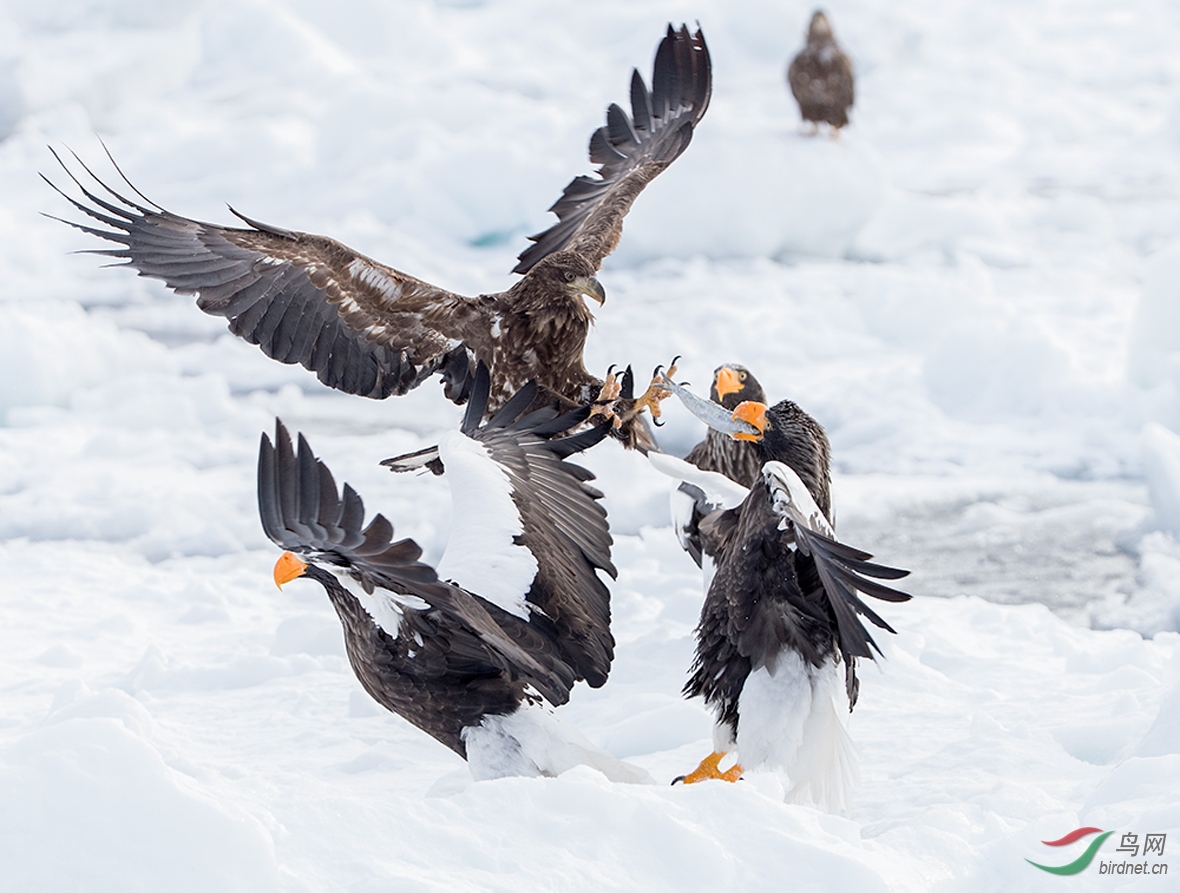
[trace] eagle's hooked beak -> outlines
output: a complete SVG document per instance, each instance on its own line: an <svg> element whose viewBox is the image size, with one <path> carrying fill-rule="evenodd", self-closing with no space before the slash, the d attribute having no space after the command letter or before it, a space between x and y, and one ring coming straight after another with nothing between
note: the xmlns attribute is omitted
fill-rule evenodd
<svg viewBox="0 0 1180 893"><path fill-rule="evenodd" d="M732 415L733 419L745 422L755 427L758 433L754 434L739 432L732 434L733 439L753 442L757 442L763 439L767 425L767 408L766 404L754 401L745 401L737 406Z"/></svg>
<svg viewBox="0 0 1180 893"><path fill-rule="evenodd" d="M273 574L276 585L280 588L286 583L291 581L304 574L308 565L289 551L284 551L274 565Z"/></svg>
<svg viewBox="0 0 1180 893"><path fill-rule="evenodd" d="M604 305L606 298L606 294L605 290L599 281L593 276L584 276L573 280L570 284L575 291L597 302L600 306Z"/></svg>
<svg viewBox="0 0 1180 893"><path fill-rule="evenodd" d="M738 373L734 370L728 367L722 367L717 371L715 386L719 400L729 394L738 392L742 390L743 384Z"/></svg>

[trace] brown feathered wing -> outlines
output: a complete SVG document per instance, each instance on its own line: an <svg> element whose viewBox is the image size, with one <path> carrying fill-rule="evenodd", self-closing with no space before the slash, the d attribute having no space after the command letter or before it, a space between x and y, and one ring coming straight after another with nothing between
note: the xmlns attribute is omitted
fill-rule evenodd
<svg viewBox="0 0 1180 893"><path fill-rule="evenodd" d="M542 233L529 237L535 244L521 253L514 272L525 273L544 257L562 248L576 251L598 268L619 242L624 218L638 194L689 146L695 126L706 112L711 94L711 59L701 31L690 35L686 25L675 31L670 24L657 50L650 91L637 70L633 70L631 85L631 117L616 103L607 108L607 124L594 132L589 143L590 161L600 165L596 177L580 176L571 181L551 209L560 220Z"/></svg>
<svg viewBox="0 0 1180 893"><path fill-rule="evenodd" d="M202 311L228 318L230 330L281 362L304 365L329 387L376 399L403 394L437 372L443 376L448 398L462 403L468 396L477 360L489 363L500 376L496 345L502 346L501 315L516 296L512 291L473 297L460 296L373 260L331 239L267 225L236 213L250 228L226 227L182 217L155 205L123 178L131 192L123 195L99 179L75 156L96 186L90 189L62 163L86 201L75 199L47 181L98 226L62 221L121 247L92 253L122 259L141 275L159 279L180 294L196 294ZM596 270L617 243L625 214L642 188L684 151L709 101L712 71L703 35L669 28L656 53L652 91L635 72L631 84L632 117L613 104L607 111L607 123L590 140L590 160L601 165L597 178L577 177L552 208L560 220L521 255L515 272L526 272L555 251L566 249L580 255ZM517 333L509 363L536 347L535 340L553 336L547 332Z"/></svg>
<svg viewBox="0 0 1180 893"><path fill-rule="evenodd" d="M230 330L280 362L304 365L329 387L374 399L403 394L437 371L444 375L452 399L464 397L470 374L468 354L487 356L492 323L482 302L455 294L374 261L329 238L281 229L242 217L251 229L233 228L192 220L164 210L144 198L144 205L116 192L82 165L113 201L96 194L65 168L91 204L87 204L61 192L74 206L104 227L62 221L104 239L122 244L120 248L82 252L124 259L143 276L159 279L180 294L198 294L198 306L207 313L228 318Z"/></svg>

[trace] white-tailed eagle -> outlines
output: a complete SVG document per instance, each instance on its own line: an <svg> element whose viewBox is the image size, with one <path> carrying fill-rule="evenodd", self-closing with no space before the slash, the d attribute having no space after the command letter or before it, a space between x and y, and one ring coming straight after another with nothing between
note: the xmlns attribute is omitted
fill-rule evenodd
<svg viewBox="0 0 1180 893"><path fill-rule="evenodd" d="M656 52L651 88L633 71L630 94L631 115L614 103L589 142L590 161L600 166L595 175L575 177L552 208L559 222L534 237L512 272L524 275L505 291L469 297L453 293L362 255L332 239L271 226L236 213L250 228L234 228L187 219L157 206L127 182L134 195L119 193L101 181L75 156L98 187L89 188L63 164L84 199L66 198L101 226L63 221L122 247L92 253L123 259L142 275L159 279L179 294L195 294L202 311L229 319L229 329L280 362L302 364L330 388L377 399L403 394L436 373L443 377L448 398L462 403L468 397L476 364L483 361L492 372L489 411L494 412L529 380L538 383L537 406L555 398L569 409L596 399L604 383L585 369L581 356L592 318L583 298L602 304L606 293L594 275L620 239L623 219L640 191L684 151L710 102L712 64L702 33L669 27ZM641 445L651 438L637 413L652 397L624 406L623 440Z"/></svg>
<svg viewBox="0 0 1180 893"><path fill-rule="evenodd" d="M788 67L787 82L800 109L803 120L816 127L821 123L826 123L837 131L848 124L848 111L854 104L854 78L851 62L836 42L829 22L823 11L816 9L810 21L805 47L796 55Z"/></svg>

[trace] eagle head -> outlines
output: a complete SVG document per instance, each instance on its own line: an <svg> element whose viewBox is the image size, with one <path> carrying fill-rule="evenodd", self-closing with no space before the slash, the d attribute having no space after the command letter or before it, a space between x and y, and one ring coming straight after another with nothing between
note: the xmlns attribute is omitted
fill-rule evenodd
<svg viewBox="0 0 1180 893"><path fill-rule="evenodd" d="M733 410L732 419L743 421L757 429L757 433L736 432L730 435L736 440L752 442L761 442L765 438L767 429L770 425L767 405L759 401L744 401Z"/></svg>
<svg viewBox="0 0 1180 893"><path fill-rule="evenodd" d="M284 551L273 568L273 576L276 586L280 588L286 583L306 574L310 565L290 551Z"/></svg>
<svg viewBox="0 0 1180 893"><path fill-rule="evenodd" d="M831 27L823 11L817 9L811 18L808 32L807 41L810 44L818 44L833 41L834 37Z"/></svg>
<svg viewBox="0 0 1180 893"><path fill-rule="evenodd" d="M830 444L822 426L796 404L789 400L783 400L771 407L754 400L739 404L732 414L733 419L745 422L756 429L756 433L737 432L730 435L735 439L759 443L764 459L783 462L794 470L804 482L825 515L830 519Z"/></svg>
<svg viewBox="0 0 1180 893"><path fill-rule="evenodd" d="M732 411L741 403L748 401L766 402L765 392L758 381L749 370L739 364L729 363L715 369L710 395L711 400Z"/></svg>
<svg viewBox="0 0 1180 893"><path fill-rule="evenodd" d="M566 294L573 299L582 296L592 299L599 305L605 304L606 292L595 276L596 270L586 258L574 251L557 251L542 259L526 274L521 284L528 284L530 291L537 287L547 295Z"/></svg>

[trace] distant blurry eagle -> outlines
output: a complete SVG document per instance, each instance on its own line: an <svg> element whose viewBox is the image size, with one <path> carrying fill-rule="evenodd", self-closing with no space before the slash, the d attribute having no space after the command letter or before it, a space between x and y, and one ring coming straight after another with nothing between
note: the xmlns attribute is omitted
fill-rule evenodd
<svg viewBox="0 0 1180 893"><path fill-rule="evenodd" d="M252 220L231 209L250 229L232 228L187 219L160 208L126 183L147 206L114 191L77 160L114 202L95 194L66 169L89 203L65 197L104 228L64 222L124 247L91 253L122 258L142 275L160 279L179 294L196 294L202 311L228 318L230 330L281 362L302 364L329 387L375 399L404 394L435 373L443 375L447 397L462 404L468 396L477 362L487 363L493 380L488 410L492 413L529 380L538 382L537 406L557 397L567 409L595 399L604 384L583 366L583 348L593 318L582 298L603 304L606 293L594 275L620 238L623 219L639 192L686 149L711 96L711 61L702 33L669 27L656 52L651 91L636 70L631 77L631 116L614 103L607 108L606 125L593 132L588 149L598 177L575 177L552 208L559 221L532 239L513 271L525 275L505 291L468 297L449 292L366 257L329 238L286 230ZM619 433L632 443L647 429L640 422ZM634 422L645 398L628 408L628 418Z"/></svg>
<svg viewBox="0 0 1180 893"><path fill-rule="evenodd" d="M588 417L590 406L564 414L553 408L525 412L537 394L531 382L482 426L489 390L487 367L479 364L464 422L439 444L452 480L453 520L449 543L437 569L420 561L421 550L412 539L393 540L394 526L381 514L364 524L364 504L347 483L341 494L331 473L300 434L297 451L281 422L273 442L264 434L259 454L258 497L263 530L285 551L274 567L276 584L307 577L323 586L342 624L347 654L359 682L374 699L467 759L475 776L556 774L576 764L590 764L618 781L649 781L647 774L600 751L549 713L543 703L563 705L577 679L598 687L605 682L613 657L608 589L597 572L615 576L608 525L589 471L564 460L604 439L604 425L569 434Z"/></svg>
<svg viewBox="0 0 1180 893"><path fill-rule="evenodd" d="M851 63L837 43L827 18L822 10L816 10L811 19L805 48L798 53L788 67L787 80L804 120L815 126L823 121L837 130L848 124L848 111L854 103L854 80Z"/></svg>

